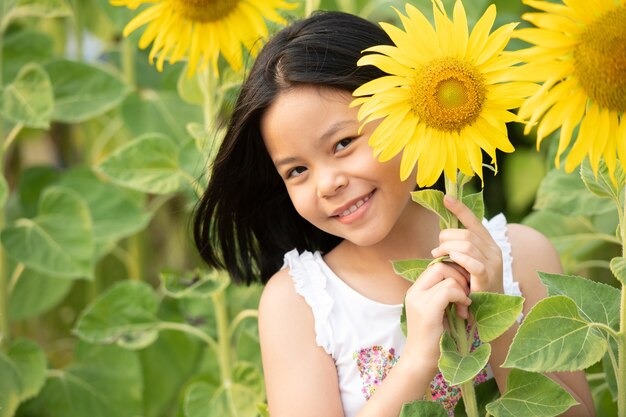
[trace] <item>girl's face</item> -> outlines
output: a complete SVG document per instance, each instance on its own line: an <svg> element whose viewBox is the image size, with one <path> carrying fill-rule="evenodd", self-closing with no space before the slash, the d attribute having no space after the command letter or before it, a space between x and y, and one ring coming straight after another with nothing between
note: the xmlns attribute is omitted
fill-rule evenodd
<svg viewBox="0 0 626 417"><path fill-rule="evenodd" d="M302 86L281 93L267 111L261 121L261 130L267 150L285 184L290 197L298 213L313 225L326 232L343 238L361 246L373 245L385 239L408 207L414 184L412 180L400 181L399 172L400 156L382 164L374 159L367 140L378 123L368 123L359 135L358 108L349 108L352 97L349 92L310 86Z"/></svg>

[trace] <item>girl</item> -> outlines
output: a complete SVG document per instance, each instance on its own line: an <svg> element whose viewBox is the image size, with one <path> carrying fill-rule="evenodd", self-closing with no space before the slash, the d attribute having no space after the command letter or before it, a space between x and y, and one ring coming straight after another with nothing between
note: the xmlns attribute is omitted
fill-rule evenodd
<svg viewBox="0 0 626 417"><path fill-rule="evenodd" d="M507 225L502 215L484 224L461 203L446 197L445 206L460 219L466 229L440 230L436 216L409 199L414 180L400 181L399 173L400 156L383 164L374 159L367 141L377 123L368 123L360 133L356 108L350 108L351 92L364 83L383 75L375 66L356 67L361 51L371 46L392 43L381 28L356 16L330 11L302 20L276 34L260 53L242 89L213 168L209 186L198 207L195 219L195 239L202 257L213 267L226 268L236 282L250 283L259 279L266 284L259 307L259 329L268 401L272 417L398 416L403 403L430 395L451 411L459 398L458 389L448 386L436 372L445 307L454 302L461 317L468 318L469 291L520 292L526 298L524 313L547 293L534 271L560 272L558 255L545 237L522 225ZM448 254L457 264L441 263L428 267L414 285L395 274L389 259L437 257ZM565 415L593 416L592 401L582 372L553 375L581 403ZM500 368L515 331L511 330L492 343L490 367L499 387L503 390L508 370ZM400 327L401 304L406 303L408 335L405 339Z"/></svg>

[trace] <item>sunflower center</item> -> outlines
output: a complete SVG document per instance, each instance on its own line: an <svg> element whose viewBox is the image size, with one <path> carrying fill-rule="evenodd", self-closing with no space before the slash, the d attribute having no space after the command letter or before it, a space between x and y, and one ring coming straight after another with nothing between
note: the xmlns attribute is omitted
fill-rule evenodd
<svg viewBox="0 0 626 417"><path fill-rule="evenodd" d="M177 5L176 10L185 18L193 22L200 22L204 23L221 20L231 12L237 5L240 0L171 0Z"/></svg>
<svg viewBox="0 0 626 417"><path fill-rule="evenodd" d="M445 131L458 131L474 122L480 114L485 97L485 89L482 76L470 64L451 58L443 58L429 62L419 72L412 87L412 94L411 101L412 109L426 125L432 128Z"/></svg>
<svg viewBox="0 0 626 417"><path fill-rule="evenodd" d="M579 42L574 51L574 71L582 87L590 98L597 102L601 107L620 112L626 111L626 7L618 7L602 15L586 28L580 35Z"/></svg>

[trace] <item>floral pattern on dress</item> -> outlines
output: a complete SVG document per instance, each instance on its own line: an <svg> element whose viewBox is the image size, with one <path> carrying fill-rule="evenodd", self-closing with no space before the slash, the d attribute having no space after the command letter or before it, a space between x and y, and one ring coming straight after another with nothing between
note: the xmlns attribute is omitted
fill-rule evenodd
<svg viewBox="0 0 626 417"><path fill-rule="evenodd" d="M461 397L461 391L459 386L451 385L446 381L440 371L431 383L430 386L432 400L439 402L442 404L450 417L454 417L454 409ZM487 381L487 368L485 367L478 373L474 379L474 385ZM471 351L475 350L481 344L477 330L475 330L473 336Z"/></svg>
<svg viewBox="0 0 626 417"><path fill-rule="evenodd" d="M399 358L395 353L395 349L390 347L389 351L378 345L370 348L364 348L354 352L353 357L356 361L357 365L362 381L362 392L367 401L372 396ZM461 391L459 386L452 385L448 383L439 371L430 385L431 395L431 399L441 403L450 417L454 417L454 409L461 397ZM474 384L476 385L487 380L487 366L478 373L474 380ZM471 350L475 350L481 343L476 329L473 335L473 340Z"/></svg>
<svg viewBox="0 0 626 417"><path fill-rule="evenodd" d="M395 353L394 347L387 350L381 346L377 345L369 348L363 348L353 353L353 357L356 361L357 365L362 381L362 392L367 401L382 382L399 358Z"/></svg>

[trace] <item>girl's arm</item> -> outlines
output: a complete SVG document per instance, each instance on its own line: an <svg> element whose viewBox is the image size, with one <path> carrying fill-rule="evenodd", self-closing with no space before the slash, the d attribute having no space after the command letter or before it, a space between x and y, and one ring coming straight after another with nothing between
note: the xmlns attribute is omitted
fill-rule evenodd
<svg viewBox="0 0 626 417"><path fill-rule="evenodd" d="M527 226L516 224L510 224L507 233L512 247L513 269L513 277L519 283L522 294L525 299L523 310L525 316L536 303L547 296L547 290L538 277L537 271L552 273L563 273L558 254L549 240L539 232ZM571 372L549 373L546 374L570 392L579 405L571 408L561 415L571 417L589 417L595 415L592 397L583 371ZM500 390L504 391L509 370L498 366L504 362L517 327L516 325L492 343L492 356L490 362Z"/></svg>
<svg viewBox="0 0 626 417"><path fill-rule="evenodd" d="M332 359L316 342L314 318L310 308L302 297L296 293L291 278L286 270L280 270L268 283L263 293L259 308L259 330L267 396L271 417L313 416L338 417L343 415L336 368ZM439 264L429 267L409 290L406 297L408 332L407 340L401 357L374 394L359 413L357 417L398 417L403 403L422 398L437 371L437 360L439 356L439 339L443 329L443 317L446 306L451 302L456 303L460 314L467 316L467 308L469 303L467 277L457 269L447 264Z"/></svg>

